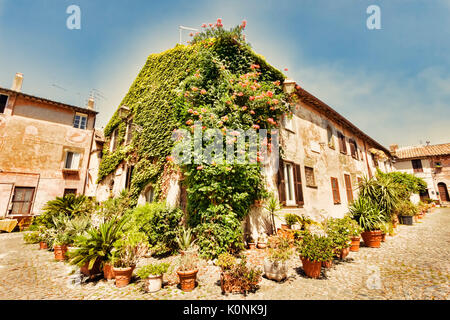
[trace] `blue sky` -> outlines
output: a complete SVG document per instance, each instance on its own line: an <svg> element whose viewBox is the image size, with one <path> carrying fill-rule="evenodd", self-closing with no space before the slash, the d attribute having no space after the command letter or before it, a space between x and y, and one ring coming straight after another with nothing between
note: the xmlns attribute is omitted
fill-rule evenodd
<svg viewBox="0 0 450 320"><path fill-rule="evenodd" d="M328 104L382 144L415 145L429 140L433 144L450 142L450 0L384 0L299 0L295 1L245 0L236 1L194 0L189 1L51 0L0 0L0 86L10 88L15 72L24 73L24 92L64 102L84 106L93 88L99 93L97 107L100 113L97 123L98 128L104 126L124 96L149 54L172 48L178 41L178 25L198 27L205 22L213 22L220 16L226 28L239 24L245 18L248 22L246 34L255 51L263 55L273 65L281 69L288 68L287 74L307 90ZM366 9L371 3L381 7L381 30L367 30L366 25ZM66 9L71 3L81 7L81 30L66 29Z"/></svg>

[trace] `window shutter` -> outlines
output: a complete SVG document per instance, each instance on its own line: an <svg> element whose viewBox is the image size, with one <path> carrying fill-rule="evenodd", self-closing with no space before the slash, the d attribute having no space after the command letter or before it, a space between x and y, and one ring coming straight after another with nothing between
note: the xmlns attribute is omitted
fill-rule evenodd
<svg viewBox="0 0 450 320"><path fill-rule="evenodd" d="M303 205L304 203L302 186L301 175L301 169L300 165L296 164L295 163L294 167L295 191L296 195L296 201L298 205Z"/></svg>
<svg viewBox="0 0 450 320"><path fill-rule="evenodd" d="M331 178L331 182L333 198L334 204L340 204L340 198L338 182L337 178Z"/></svg>
<svg viewBox="0 0 450 320"><path fill-rule="evenodd" d="M347 199L349 204L353 201L353 193L351 184L351 180L350 175L345 174L344 176L345 182L346 191L347 195Z"/></svg>
<svg viewBox="0 0 450 320"><path fill-rule="evenodd" d="M71 168L72 169L76 170L79 169L80 155L79 153L75 153L74 152L73 157Z"/></svg>
<svg viewBox="0 0 450 320"><path fill-rule="evenodd" d="M284 205L286 205L286 194L285 185L284 168L284 164L282 160L280 158L279 164L279 168L277 176L278 191L279 195L280 202Z"/></svg>

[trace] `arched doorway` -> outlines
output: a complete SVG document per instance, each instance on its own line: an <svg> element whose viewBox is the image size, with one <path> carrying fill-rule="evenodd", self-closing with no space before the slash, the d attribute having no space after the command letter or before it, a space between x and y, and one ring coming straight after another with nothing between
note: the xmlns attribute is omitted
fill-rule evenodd
<svg viewBox="0 0 450 320"><path fill-rule="evenodd" d="M450 199L447 187L445 183L441 182L439 183L438 184L438 189L441 201L444 202L449 202L450 200Z"/></svg>

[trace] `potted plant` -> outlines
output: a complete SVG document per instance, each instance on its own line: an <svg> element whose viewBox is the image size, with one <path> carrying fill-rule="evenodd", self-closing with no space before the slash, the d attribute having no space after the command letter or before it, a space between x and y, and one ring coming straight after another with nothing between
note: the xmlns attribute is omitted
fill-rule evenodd
<svg viewBox="0 0 450 320"><path fill-rule="evenodd" d="M123 238L117 241L114 245L115 247L112 256L113 270L115 278L115 283L117 287L124 287L128 285L131 280L132 275L138 261L147 253L148 245L145 241L146 236L139 232L130 231L124 234Z"/></svg>
<svg viewBox="0 0 450 320"><path fill-rule="evenodd" d="M256 242L253 236L251 234L249 235L248 236L248 248L251 250L256 249Z"/></svg>
<svg viewBox="0 0 450 320"><path fill-rule="evenodd" d="M276 246L269 249L269 255L264 261L264 272L267 278L278 281L284 280L287 276L287 261L291 257L292 253L291 247L289 242L290 241L284 238L279 238L279 241L274 245Z"/></svg>
<svg viewBox="0 0 450 320"><path fill-rule="evenodd" d="M272 235L276 235L275 220L275 216L278 216L277 213L282 207L282 205L277 198L274 193L271 193L266 202L265 208L269 213L271 217L272 227Z"/></svg>
<svg viewBox="0 0 450 320"><path fill-rule="evenodd" d="M285 224L282 224L282 229L292 229L292 226L298 222L298 216L294 214L287 214L284 216Z"/></svg>
<svg viewBox="0 0 450 320"><path fill-rule="evenodd" d="M385 242L386 240L386 236L389 232L389 227L388 223L384 222L380 224L381 236L381 242Z"/></svg>
<svg viewBox="0 0 450 320"><path fill-rule="evenodd" d="M54 252L54 256L55 260L62 261L66 260L67 258L66 254L68 250L68 246L71 242L71 240L69 236L66 232L62 231L61 231L56 234L53 244Z"/></svg>
<svg viewBox="0 0 450 320"><path fill-rule="evenodd" d="M195 246L194 246L196 239L194 239L191 229L183 228L181 232L178 235L176 239L180 250L180 254L183 255L187 252L190 251L196 251L197 247Z"/></svg>
<svg viewBox="0 0 450 320"><path fill-rule="evenodd" d="M145 281L145 287L146 291L151 293L159 291L162 287L163 283L163 274L166 273L170 265L171 264L165 263L161 263L155 264L146 265L138 269L136 273L141 279Z"/></svg>
<svg viewBox="0 0 450 320"><path fill-rule="evenodd" d="M222 294L233 293L247 294L249 292L255 292L258 288L258 284L261 280L262 271L258 269L254 269L247 266L246 256L242 256L239 261L229 254L226 253L219 256L217 263L222 269L221 278L221 284Z"/></svg>
<svg viewBox="0 0 450 320"><path fill-rule="evenodd" d="M325 222L326 228L326 232L328 236L331 240L335 249L334 250L336 256L342 260L347 256L350 250L351 241L350 238L351 217L347 216L341 219L335 218L330 218Z"/></svg>
<svg viewBox="0 0 450 320"><path fill-rule="evenodd" d="M361 237L362 229L356 221L352 219L350 219L349 228L349 232L351 243L350 247L350 251L354 252L358 252L360 247L360 241Z"/></svg>
<svg viewBox="0 0 450 320"><path fill-rule="evenodd" d="M384 222L383 219L383 215L382 211L377 204L370 199L362 196L361 196L352 203L349 209L353 219L357 221L360 226L362 227L363 231L361 235L366 246L373 248L379 248L381 245L381 235L380 224Z"/></svg>
<svg viewBox="0 0 450 320"><path fill-rule="evenodd" d="M417 208L411 201L407 200L403 200L398 204L397 209L398 214L399 218L401 224L408 225L413 225L413 218L416 214L417 212Z"/></svg>
<svg viewBox="0 0 450 320"><path fill-rule="evenodd" d="M196 280L198 271L197 264L197 257L194 253L190 252L186 252L185 254L180 256L177 273L180 281L180 286L183 291L187 292L191 291L195 288L196 284Z"/></svg>
<svg viewBox="0 0 450 320"><path fill-rule="evenodd" d="M316 234L306 233L301 242L299 242L297 248L299 252L305 274L309 277L314 278L319 278L320 276L322 264L333 259L334 254L334 249L332 240L325 235Z"/></svg>
<svg viewBox="0 0 450 320"><path fill-rule="evenodd" d="M258 241L257 246L259 249L265 249L267 247L267 243L268 239L267 234L263 233L262 235L258 237Z"/></svg>

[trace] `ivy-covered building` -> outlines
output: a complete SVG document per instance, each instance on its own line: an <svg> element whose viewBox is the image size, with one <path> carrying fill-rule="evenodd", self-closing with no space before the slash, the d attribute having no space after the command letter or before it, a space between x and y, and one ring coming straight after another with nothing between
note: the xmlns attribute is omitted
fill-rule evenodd
<svg viewBox="0 0 450 320"><path fill-rule="evenodd" d="M355 188L360 177L373 175L377 166L386 172L392 169L390 152L324 103L290 80L251 49L243 34L245 23L229 31L224 30L220 21L195 36L189 45L178 45L172 49L150 56L122 102L104 130L105 142L98 174L97 198L101 201L112 196L118 196L122 190L127 189L134 205L165 199L168 204L180 206L186 213L186 221L196 231L202 253L212 256L226 250L240 250L244 230L256 237L258 233L269 231L269 222L261 204L271 191L277 194L284 207L282 211L308 215L342 216L347 211L347 205L356 195ZM254 129L278 130L281 144L279 170L261 162L241 164L231 163L195 163L180 165L173 162L172 153L175 143L172 137L174 131L181 128L193 133L201 120L203 131L215 127L225 134L230 131ZM273 152L266 157L275 157L277 153ZM273 145L272 135L267 144ZM209 141L202 140L203 147Z"/></svg>

